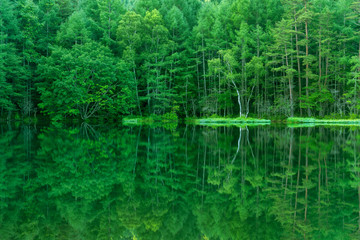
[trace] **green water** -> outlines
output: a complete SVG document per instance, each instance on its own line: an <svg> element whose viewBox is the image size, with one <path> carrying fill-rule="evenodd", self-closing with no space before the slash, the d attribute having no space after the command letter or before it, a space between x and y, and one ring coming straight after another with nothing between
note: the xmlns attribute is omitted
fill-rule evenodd
<svg viewBox="0 0 360 240"><path fill-rule="evenodd" d="M168 240L179 239L341 239L359 239L360 173L360 128L337 127L289 128L285 125L275 125L243 128L231 127L221 127L217 128L186 126L171 131L163 128L92 126L84 124L80 126L56 127L0 125L0 239L113 239L164 239Z"/></svg>

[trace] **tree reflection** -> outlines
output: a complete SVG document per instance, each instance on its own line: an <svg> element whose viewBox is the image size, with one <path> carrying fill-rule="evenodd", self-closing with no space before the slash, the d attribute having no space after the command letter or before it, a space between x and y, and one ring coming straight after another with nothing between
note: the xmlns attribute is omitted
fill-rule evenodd
<svg viewBox="0 0 360 240"><path fill-rule="evenodd" d="M0 149L0 236L4 239L297 239L355 239L359 237L360 221L360 139L359 130L344 127L286 128L273 126L232 128L223 127L213 128L188 126L177 130L172 129L139 127L113 128L84 124L79 127L58 128L54 127L38 128L28 126L20 128L1 126Z"/></svg>

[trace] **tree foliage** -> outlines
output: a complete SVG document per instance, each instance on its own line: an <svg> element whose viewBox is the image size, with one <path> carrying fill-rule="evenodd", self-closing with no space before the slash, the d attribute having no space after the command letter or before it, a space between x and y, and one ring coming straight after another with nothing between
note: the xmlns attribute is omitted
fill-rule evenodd
<svg viewBox="0 0 360 240"><path fill-rule="evenodd" d="M16 112L29 116L39 111L59 119L69 116L76 117L113 117L117 114L145 115L170 113L174 107L179 107L179 117L202 116L215 114L235 116L239 115L263 117L282 116L314 116L337 115L343 117L359 114L359 99L360 13L358 1L300 0L216 0L209 1L191 0L135 1L105 0L64 1L46 0L35 1L29 0L14 1L3 0L0 10L0 90L2 116ZM80 69L84 72L95 72L100 74L92 81L84 81L84 92L72 88L73 80L68 80ZM99 105L94 113L81 113L79 106L88 102ZM69 92L80 102L75 103L66 98ZM97 64L91 51L99 55ZM52 84L59 81L66 85ZM95 89L92 84L103 86ZM231 65L228 57L231 51Z"/></svg>

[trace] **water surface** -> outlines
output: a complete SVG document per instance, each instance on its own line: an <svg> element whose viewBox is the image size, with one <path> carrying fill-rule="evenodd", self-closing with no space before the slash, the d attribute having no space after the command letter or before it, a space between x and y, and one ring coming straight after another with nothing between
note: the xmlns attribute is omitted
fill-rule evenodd
<svg viewBox="0 0 360 240"><path fill-rule="evenodd" d="M175 129L140 127L124 127L94 126L83 124L79 126L56 127L50 126L22 126L0 125L0 239L146 239L187 239L359 239L360 215L360 133L358 128L336 127L289 128L285 125L277 125L253 127L202 127L186 126Z"/></svg>

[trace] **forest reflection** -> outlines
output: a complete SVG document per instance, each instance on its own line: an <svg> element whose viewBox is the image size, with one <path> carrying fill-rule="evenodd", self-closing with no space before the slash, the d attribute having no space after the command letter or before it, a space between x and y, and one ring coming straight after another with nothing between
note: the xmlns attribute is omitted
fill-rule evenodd
<svg viewBox="0 0 360 240"><path fill-rule="evenodd" d="M163 128L93 126L85 124L77 127L52 127L0 125L0 239L199 239L360 239L360 139L359 128L337 127L290 128L285 126L235 127L220 127L216 128L188 126L170 130Z"/></svg>

